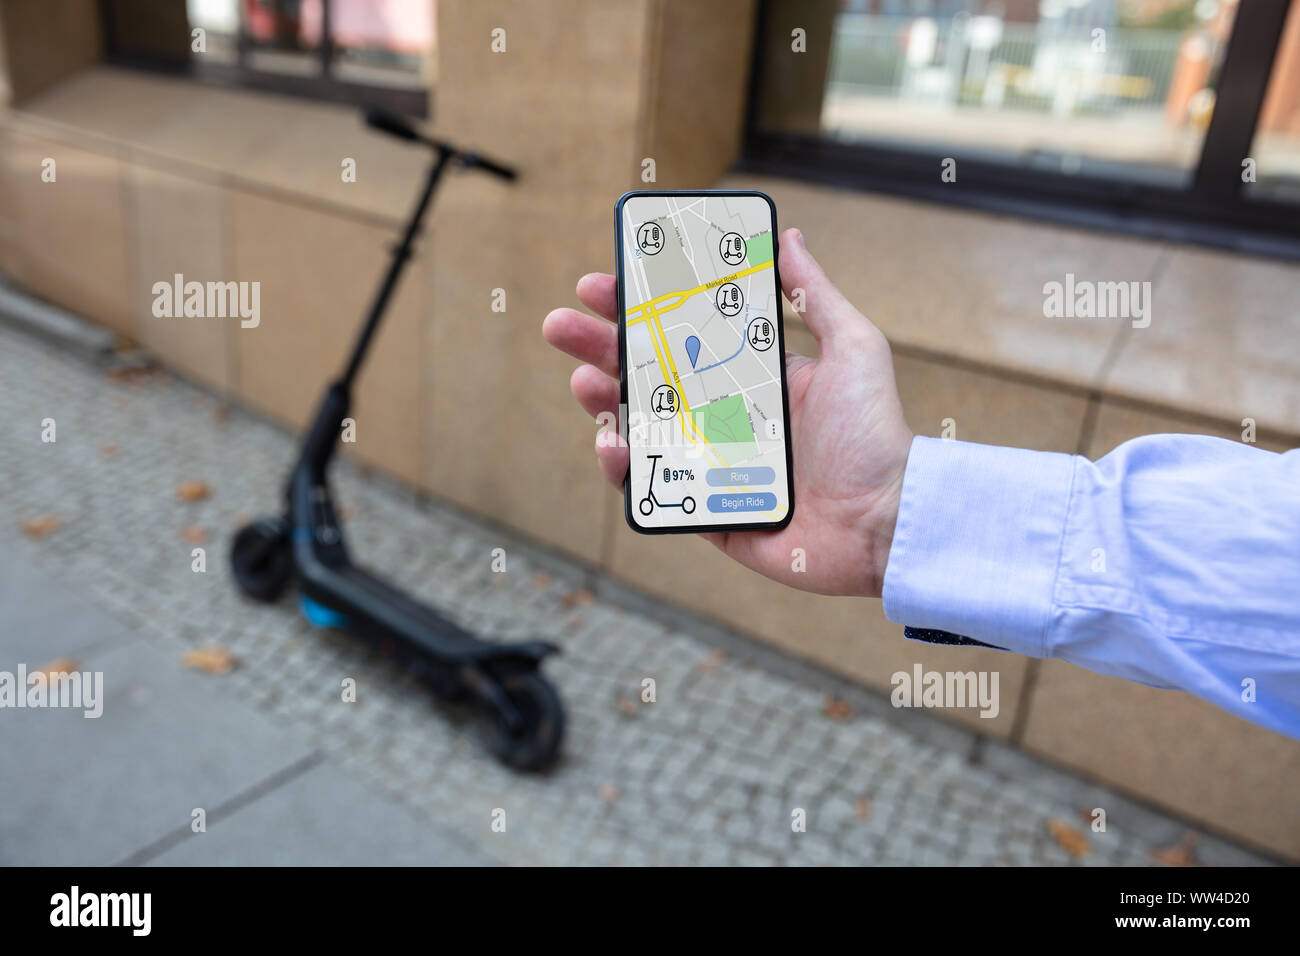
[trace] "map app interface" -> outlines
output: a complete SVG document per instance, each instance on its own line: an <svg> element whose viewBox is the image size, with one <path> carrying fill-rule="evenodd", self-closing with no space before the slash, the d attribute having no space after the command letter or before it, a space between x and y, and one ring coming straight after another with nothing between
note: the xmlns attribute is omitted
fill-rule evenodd
<svg viewBox="0 0 1300 956"><path fill-rule="evenodd" d="M774 214L762 195L683 195L632 195L622 203L620 228L625 346L623 358L627 391L626 436L631 451L627 507L631 522L644 529L771 524L783 521L790 507L782 343L778 326L780 301L775 266Z"/></svg>

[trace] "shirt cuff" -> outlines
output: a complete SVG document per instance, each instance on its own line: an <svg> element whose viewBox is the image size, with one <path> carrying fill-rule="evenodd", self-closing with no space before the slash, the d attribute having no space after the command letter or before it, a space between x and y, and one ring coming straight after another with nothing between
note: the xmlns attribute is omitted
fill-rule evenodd
<svg viewBox="0 0 1300 956"><path fill-rule="evenodd" d="M1053 615L1053 596L1075 467L1075 456L915 436L905 470L898 517L882 589L883 607L887 619L913 628L946 631L1021 654L1038 657L1046 655L1045 637Z"/></svg>

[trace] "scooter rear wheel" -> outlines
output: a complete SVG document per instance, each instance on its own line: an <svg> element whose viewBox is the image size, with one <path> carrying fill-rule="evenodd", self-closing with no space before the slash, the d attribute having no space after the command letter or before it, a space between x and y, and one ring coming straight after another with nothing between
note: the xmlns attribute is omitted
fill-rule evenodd
<svg viewBox="0 0 1300 956"><path fill-rule="evenodd" d="M501 678L500 685L522 717L522 724L513 731L502 715L498 714L492 728L490 745L493 753L501 762L516 770L535 771L544 769L555 760L563 737L565 724L563 704L556 690L544 677L536 673L524 673Z"/></svg>
<svg viewBox="0 0 1300 956"><path fill-rule="evenodd" d="M233 576L241 592L254 599L265 602L274 602L283 594L292 574L292 558L288 523L281 518L263 518L243 528L237 533L232 545L230 559Z"/></svg>

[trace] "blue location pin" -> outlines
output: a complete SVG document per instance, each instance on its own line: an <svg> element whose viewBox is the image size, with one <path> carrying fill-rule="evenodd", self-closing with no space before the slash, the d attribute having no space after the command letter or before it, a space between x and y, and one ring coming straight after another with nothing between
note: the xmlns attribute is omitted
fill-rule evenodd
<svg viewBox="0 0 1300 956"><path fill-rule="evenodd" d="M701 345L700 341L697 336L691 335L685 340L685 346L693 369L696 365Z"/></svg>

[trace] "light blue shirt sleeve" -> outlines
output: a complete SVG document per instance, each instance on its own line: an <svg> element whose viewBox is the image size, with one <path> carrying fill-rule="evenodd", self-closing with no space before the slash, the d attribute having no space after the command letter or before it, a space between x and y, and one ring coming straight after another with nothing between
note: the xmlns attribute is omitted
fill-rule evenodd
<svg viewBox="0 0 1300 956"><path fill-rule="evenodd" d="M1131 440L1094 463L1085 457L917 437L911 446L882 595L886 617L899 624L954 634L1023 655L1061 659L1098 672L1196 694L1241 717L1300 739L1300 449L1278 455L1244 443L1203 436L1155 435Z"/></svg>

